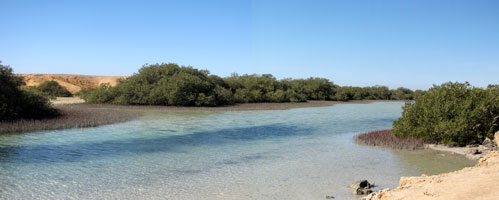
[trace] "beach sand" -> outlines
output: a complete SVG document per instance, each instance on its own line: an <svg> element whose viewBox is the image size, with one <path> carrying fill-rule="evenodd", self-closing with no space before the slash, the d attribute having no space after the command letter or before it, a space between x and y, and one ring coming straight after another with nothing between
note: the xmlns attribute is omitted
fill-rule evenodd
<svg viewBox="0 0 499 200"><path fill-rule="evenodd" d="M399 186L393 190L386 189L369 195L363 198L365 200L396 200L403 199L410 200L414 199L423 200L427 199L436 200L465 199L470 200L474 199L487 200L495 200L499 199L499 167L499 151L490 151L487 155L480 159L477 165L453 172L430 176L423 175L418 177L401 177Z"/></svg>

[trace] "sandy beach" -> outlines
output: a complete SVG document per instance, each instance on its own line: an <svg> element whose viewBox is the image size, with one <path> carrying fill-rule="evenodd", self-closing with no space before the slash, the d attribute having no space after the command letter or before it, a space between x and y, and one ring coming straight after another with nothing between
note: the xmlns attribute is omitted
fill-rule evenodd
<svg viewBox="0 0 499 200"><path fill-rule="evenodd" d="M453 199L467 199L494 200L499 197L499 186L497 183L499 180L499 151L490 151L486 156L480 159L477 165L453 172L433 176L405 177L401 177L399 186L393 190L386 189L369 195L362 199L367 200L392 200L405 199L409 200L416 199L446 200Z"/></svg>
<svg viewBox="0 0 499 200"><path fill-rule="evenodd" d="M462 169L457 171L431 176L422 175L415 177L402 177L398 186L395 190L386 189L373 193L363 198L365 200L426 199L440 199L444 200L451 199L497 199L499 196L499 185L496 184L499 182L499 152L497 148L499 141L499 131L495 135L495 140L489 140L490 144L464 147L450 147L443 145L429 144L425 145L426 149L434 150L444 152L461 155L472 160L478 160L476 166Z"/></svg>

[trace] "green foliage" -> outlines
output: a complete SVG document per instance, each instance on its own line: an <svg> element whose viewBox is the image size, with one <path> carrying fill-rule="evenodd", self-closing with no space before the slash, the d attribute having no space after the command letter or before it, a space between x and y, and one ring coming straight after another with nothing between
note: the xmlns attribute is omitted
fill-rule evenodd
<svg viewBox="0 0 499 200"><path fill-rule="evenodd" d="M288 83L290 88L296 91L295 92L299 94L303 94L307 100L333 100L338 86L335 85L327 79L323 78L309 78L307 79L287 80L283 81Z"/></svg>
<svg viewBox="0 0 499 200"><path fill-rule="evenodd" d="M152 105L189 106L213 106L230 105L236 103L277 102L304 102L308 100L327 100L378 99L392 99L392 93L387 87L379 86L363 88L357 87L339 87L327 79L323 78L293 79L278 80L270 74L256 75L241 75L234 74L226 78L221 78L215 75L210 75L208 71L195 69L191 67L178 66L176 63L145 65L136 74L121 81L114 87L103 85L98 88L83 90L78 94L88 102L97 103ZM401 93L396 99L412 99L412 90L400 88Z"/></svg>
<svg viewBox="0 0 499 200"><path fill-rule="evenodd" d="M391 99L394 100L412 100L414 98L414 94L415 92L409 89L403 87L399 87L398 89L392 91Z"/></svg>
<svg viewBox="0 0 499 200"><path fill-rule="evenodd" d="M396 90L390 90L385 86L361 87L343 86L345 87L338 87L336 93L332 99L337 101L360 100L412 100L414 97L414 93L412 90L405 88L399 88Z"/></svg>
<svg viewBox="0 0 499 200"><path fill-rule="evenodd" d="M415 98L415 101L407 102L403 109L402 117L393 123L394 134L401 137L416 137L435 142L450 144L459 144L459 145L482 142L487 137L492 138L494 133L499 130L499 87L496 85L491 85L487 89L475 88L468 83L455 83L449 82L438 86L434 85L431 89Z"/></svg>
<svg viewBox="0 0 499 200"><path fill-rule="evenodd" d="M9 66L5 66L0 63L0 121L10 121L23 118L26 119L38 119L58 115L57 111L51 107L49 101L44 97L38 94L32 93L28 91L22 90L20 88L24 83L22 77L17 77L13 75L13 70Z"/></svg>
<svg viewBox="0 0 499 200"><path fill-rule="evenodd" d="M44 94L48 96L57 97L71 97L72 95L65 87L61 86L58 82L54 81L46 81L42 83L37 87L43 94Z"/></svg>
<svg viewBox="0 0 499 200"><path fill-rule="evenodd" d="M24 89L26 90L26 91L40 95L44 96L48 98L55 99L55 97L71 97L72 95L65 87L61 86L58 82L54 81L46 81L37 86L38 87L32 86Z"/></svg>
<svg viewBox="0 0 499 200"><path fill-rule="evenodd" d="M233 96L224 80L216 76L210 75L208 71L204 70L198 70L191 67L178 66L177 64L170 63L168 64L163 64L147 65L142 67L139 72L124 80L119 81L115 88L108 85L101 85L100 87L92 89L86 89L80 92L80 96L88 102L95 103L129 104L142 105L160 105L183 106L213 106L233 104Z"/></svg>

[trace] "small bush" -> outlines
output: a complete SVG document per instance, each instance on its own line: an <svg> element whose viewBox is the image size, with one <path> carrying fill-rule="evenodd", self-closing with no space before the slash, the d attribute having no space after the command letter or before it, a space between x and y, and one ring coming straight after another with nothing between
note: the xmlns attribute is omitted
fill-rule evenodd
<svg viewBox="0 0 499 200"><path fill-rule="evenodd" d="M38 90L44 95L48 97L71 97L72 95L65 87L61 86L58 82L54 81L46 81L42 83L37 87L35 88Z"/></svg>
<svg viewBox="0 0 499 200"><path fill-rule="evenodd" d="M402 137L417 137L426 140L438 143L462 145L480 143L487 137L492 138L494 133L499 130L499 90L497 85L492 85L485 89L472 87L469 83L455 83L450 82L437 86L435 85L426 92L417 97L414 102L407 102L403 108L402 117L395 121L393 125L395 135Z"/></svg>

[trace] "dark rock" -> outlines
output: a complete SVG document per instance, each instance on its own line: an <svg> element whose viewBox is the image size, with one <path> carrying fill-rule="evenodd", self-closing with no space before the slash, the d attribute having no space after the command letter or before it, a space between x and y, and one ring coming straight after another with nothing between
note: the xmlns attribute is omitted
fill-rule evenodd
<svg viewBox="0 0 499 200"><path fill-rule="evenodd" d="M365 188L358 188L355 192L356 195L365 195L369 194L373 192L371 189Z"/></svg>
<svg viewBox="0 0 499 200"><path fill-rule="evenodd" d="M326 195L326 199L334 199L335 197L334 196Z"/></svg>
<svg viewBox="0 0 499 200"><path fill-rule="evenodd" d="M469 153L470 152L472 154L481 154L482 152L478 149L470 149Z"/></svg>
<svg viewBox="0 0 499 200"><path fill-rule="evenodd" d="M358 195L365 195L369 194L373 192L373 191L369 189L375 186L375 185L370 183L366 180L362 180L350 185L349 188L351 188L353 193L353 194Z"/></svg>

